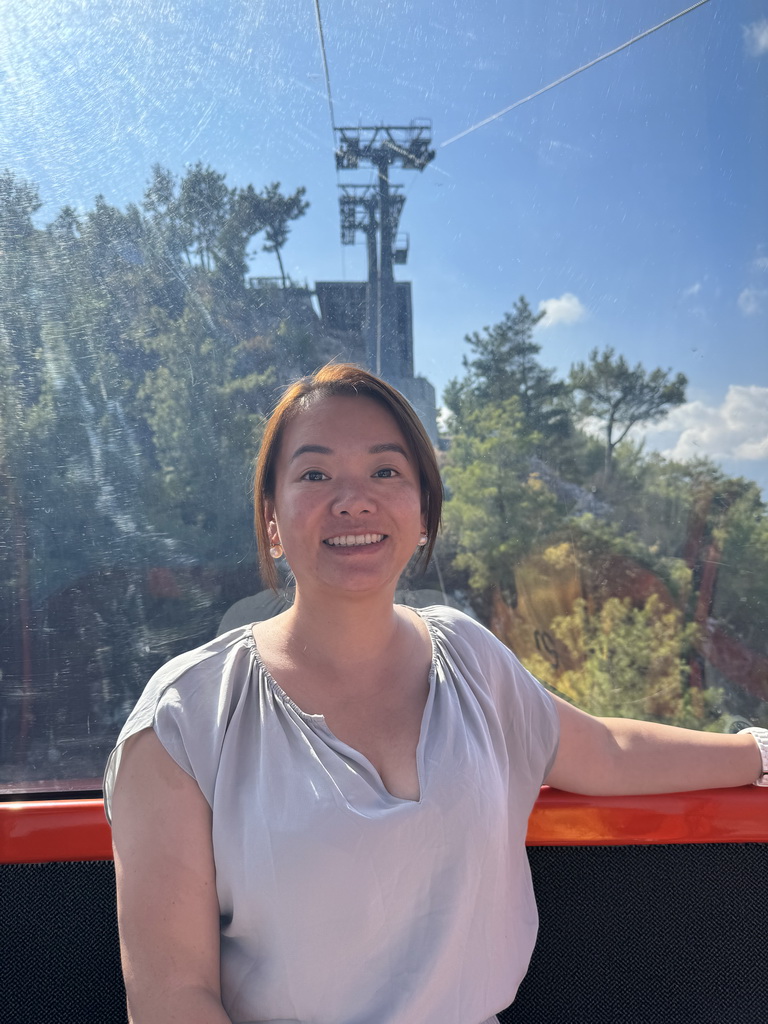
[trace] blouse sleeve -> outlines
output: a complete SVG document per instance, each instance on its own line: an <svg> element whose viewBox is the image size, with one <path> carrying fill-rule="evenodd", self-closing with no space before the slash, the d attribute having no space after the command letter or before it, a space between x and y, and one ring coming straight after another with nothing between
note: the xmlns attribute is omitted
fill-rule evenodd
<svg viewBox="0 0 768 1024"><path fill-rule="evenodd" d="M103 784L105 812L110 824L114 789L126 740L147 728L152 728L166 751L180 767L196 781L211 806L221 748L233 707L249 674L250 659L247 647L242 642L243 628L225 634L209 644L173 659L153 676L127 720L107 761Z"/></svg>

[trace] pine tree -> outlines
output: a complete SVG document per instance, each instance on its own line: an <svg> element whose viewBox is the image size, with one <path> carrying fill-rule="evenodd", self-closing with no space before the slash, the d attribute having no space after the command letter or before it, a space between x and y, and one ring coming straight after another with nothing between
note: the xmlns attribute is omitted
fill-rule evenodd
<svg viewBox="0 0 768 1024"><path fill-rule="evenodd" d="M566 406L567 387L555 379L553 370L542 367L537 358L542 347L532 340L534 329L544 314L533 314L525 298L521 297L510 312L497 324L466 336L465 340L474 352L473 358L463 357L465 378L452 380L446 389L444 401L454 418L456 429L461 430L464 416L473 408L501 403L511 398L518 399L522 427L526 432L539 434L539 447L545 447L569 434L570 424Z"/></svg>

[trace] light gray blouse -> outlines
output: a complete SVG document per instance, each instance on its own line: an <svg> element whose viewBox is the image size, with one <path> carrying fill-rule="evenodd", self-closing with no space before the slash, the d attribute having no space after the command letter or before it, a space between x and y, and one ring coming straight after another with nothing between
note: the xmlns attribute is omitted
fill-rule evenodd
<svg viewBox="0 0 768 1024"><path fill-rule="evenodd" d="M530 960L538 921L524 846L527 819L557 748L558 722L553 700L500 641L476 622L451 608L435 607L420 610L433 638L433 661L417 753L420 798L416 802L391 796L370 761L332 735L322 716L303 713L261 664L250 627L241 627L171 661L153 677L125 725L107 765L104 785L107 816L124 740L150 726L174 760L195 779L211 807L217 890L221 914L222 1002L234 1024L482 1024L512 1001Z"/></svg>

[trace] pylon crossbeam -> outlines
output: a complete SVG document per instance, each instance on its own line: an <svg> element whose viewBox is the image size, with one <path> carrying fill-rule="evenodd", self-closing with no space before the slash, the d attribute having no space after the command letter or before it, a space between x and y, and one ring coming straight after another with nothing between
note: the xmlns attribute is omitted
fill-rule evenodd
<svg viewBox="0 0 768 1024"><path fill-rule="evenodd" d="M336 164L338 169L357 169L361 163L369 163L375 166L401 164L404 169L422 170L435 157L435 151L431 149L431 124L415 122L406 126L365 126L336 128L337 137Z"/></svg>
<svg viewBox="0 0 768 1024"><path fill-rule="evenodd" d="M378 199L378 191L375 185L367 184L351 184L343 183L339 185L341 192L339 199L341 226L341 243L346 246L355 244L357 231L365 233L378 227L376 219L376 207ZM389 221L393 236L397 231L399 221L405 201L405 196L399 191L403 186L398 184L391 186L391 194L389 208ZM364 216L358 216L359 210Z"/></svg>

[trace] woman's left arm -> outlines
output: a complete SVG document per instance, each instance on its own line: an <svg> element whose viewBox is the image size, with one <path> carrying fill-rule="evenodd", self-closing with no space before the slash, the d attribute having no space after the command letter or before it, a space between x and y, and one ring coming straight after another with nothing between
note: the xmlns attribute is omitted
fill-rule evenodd
<svg viewBox="0 0 768 1024"><path fill-rule="evenodd" d="M588 795L622 795L673 792L740 786L754 783L762 772L762 756L754 737L748 733L733 735L708 733L628 719L595 718L554 696L560 720L560 741L557 755L545 782L556 788Z"/></svg>

